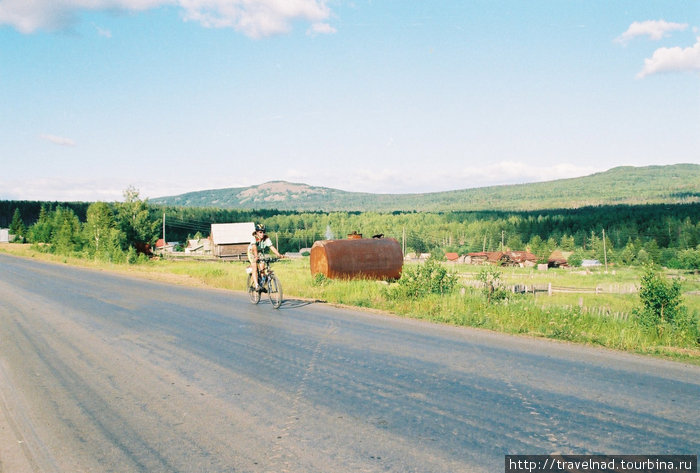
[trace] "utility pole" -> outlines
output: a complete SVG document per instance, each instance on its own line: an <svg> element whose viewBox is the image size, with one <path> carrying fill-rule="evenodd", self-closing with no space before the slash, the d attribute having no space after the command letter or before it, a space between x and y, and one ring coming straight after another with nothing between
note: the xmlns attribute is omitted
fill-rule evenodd
<svg viewBox="0 0 700 473"><path fill-rule="evenodd" d="M504 250L504 230L502 230L501 241L501 252L505 251Z"/></svg>
<svg viewBox="0 0 700 473"><path fill-rule="evenodd" d="M405 257L406 251L406 230L404 225L402 235L402 240L403 254Z"/></svg>
<svg viewBox="0 0 700 473"><path fill-rule="evenodd" d="M605 268L606 274L608 269L607 266L607 259L606 242L605 231L603 228L602 232L603 240L604 254Z"/></svg>
<svg viewBox="0 0 700 473"><path fill-rule="evenodd" d="M163 232L164 249L165 247L165 240L165 211L163 214Z"/></svg>

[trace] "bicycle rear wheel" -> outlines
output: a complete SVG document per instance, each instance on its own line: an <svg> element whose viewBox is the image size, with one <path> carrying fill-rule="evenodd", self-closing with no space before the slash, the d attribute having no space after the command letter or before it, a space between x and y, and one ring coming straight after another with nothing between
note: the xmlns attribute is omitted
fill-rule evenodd
<svg viewBox="0 0 700 473"><path fill-rule="evenodd" d="M255 290L255 288L252 279L252 275L248 273L247 282L247 290L250 301L254 304L258 304L261 296L259 291Z"/></svg>
<svg viewBox="0 0 700 473"><path fill-rule="evenodd" d="M273 274L272 276L271 274L267 283L268 294L271 303L274 308L277 309L281 306L283 299L282 287L277 277Z"/></svg>

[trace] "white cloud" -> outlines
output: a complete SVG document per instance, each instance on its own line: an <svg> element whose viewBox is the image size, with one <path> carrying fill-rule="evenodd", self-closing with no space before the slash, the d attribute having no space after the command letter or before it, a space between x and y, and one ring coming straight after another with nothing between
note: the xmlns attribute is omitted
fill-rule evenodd
<svg viewBox="0 0 700 473"><path fill-rule="evenodd" d="M42 134L41 138L57 145L71 147L77 146L76 145L75 141L69 138L62 137L48 134Z"/></svg>
<svg viewBox="0 0 700 473"><path fill-rule="evenodd" d="M105 38L112 38L112 34L110 30L102 28L98 26L95 27L99 35Z"/></svg>
<svg viewBox="0 0 700 473"><path fill-rule="evenodd" d="M230 27L253 38L258 38L290 31L292 20L306 20L315 24L327 19L330 15L330 11L326 4L326 0L258 0L254 1L240 0L180 0L180 4L185 10L184 20L196 21L207 27L213 27L217 28Z"/></svg>
<svg viewBox="0 0 700 473"><path fill-rule="evenodd" d="M330 25L326 23L314 23L307 31L308 35L314 36L318 34L332 34L338 32L335 28Z"/></svg>
<svg viewBox="0 0 700 473"><path fill-rule="evenodd" d="M647 36L654 40L659 40L668 35L668 33L675 31L683 31L688 28L688 24L675 23L662 20L649 20L651 21L635 22L630 25L627 31L626 31L614 41L624 44L626 44L633 39L640 36Z"/></svg>
<svg viewBox="0 0 700 473"><path fill-rule="evenodd" d="M121 11L141 11L164 6L179 6L183 11L182 17L186 21L194 21L211 28L232 28L252 38L258 38L289 31L293 21L301 20L310 22L312 31L319 33L330 33L336 31L324 22L330 17L330 10L327 5L328 0L31 0L0 0L0 24L7 24L24 33L31 33L40 30L58 30L70 27L76 22L81 12L86 11L114 10Z"/></svg>
<svg viewBox="0 0 700 473"><path fill-rule="evenodd" d="M68 28L76 22L80 12L85 11L114 10L141 11L164 5L173 4L175 0L30 0L1 0L0 5L0 24L7 24L12 26L23 33L30 33L40 30L59 30Z"/></svg>
<svg viewBox="0 0 700 473"><path fill-rule="evenodd" d="M636 75L639 79L655 73L666 72L700 71L700 37L698 37L694 46L686 48L675 47L669 48L660 48L655 51L651 58L645 59L643 70Z"/></svg>

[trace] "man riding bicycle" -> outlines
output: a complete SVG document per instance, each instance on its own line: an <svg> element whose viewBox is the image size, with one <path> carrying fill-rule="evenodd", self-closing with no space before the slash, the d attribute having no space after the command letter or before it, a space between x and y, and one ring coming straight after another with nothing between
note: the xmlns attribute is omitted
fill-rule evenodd
<svg viewBox="0 0 700 473"><path fill-rule="evenodd" d="M265 226L261 224L258 224L248 247L247 253L250 263L250 267L252 271L252 277L257 291L265 291L265 289L260 287L258 281L258 266L257 262L259 257L264 254L266 249L268 248L279 258L284 258L282 256L272 243L271 239L265 233Z"/></svg>

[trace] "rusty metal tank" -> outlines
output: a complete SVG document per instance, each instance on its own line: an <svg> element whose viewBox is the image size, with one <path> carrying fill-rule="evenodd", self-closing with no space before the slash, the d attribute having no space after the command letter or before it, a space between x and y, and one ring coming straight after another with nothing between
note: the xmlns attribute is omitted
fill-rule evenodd
<svg viewBox="0 0 700 473"><path fill-rule="evenodd" d="M316 241L311 248L310 259L311 275L320 274L333 279L347 279L360 278L386 280L400 278L403 264L403 255L399 242L392 238L378 238L366 239L353 237L345 240L330 240Z"/></svg>

